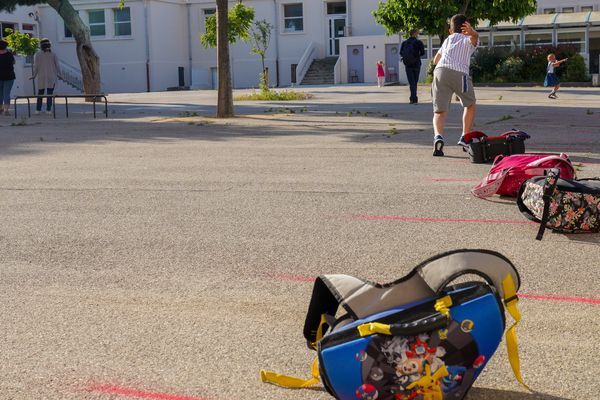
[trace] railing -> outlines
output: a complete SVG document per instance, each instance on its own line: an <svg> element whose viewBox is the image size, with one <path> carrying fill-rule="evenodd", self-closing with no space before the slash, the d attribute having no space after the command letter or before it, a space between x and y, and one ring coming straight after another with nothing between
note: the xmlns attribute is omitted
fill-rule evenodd
<svg viewBox="0 0 600 400"><path fill-rule="evenodd" d="M59 60L59 65L61 69L61 79L68 84L83 93L83 80L81 71L75 67L68 64L61 60Z"/></svg>
<svg viewBox="0 0 600 400"><path fill-rule="evenodd" d="M337 60L334 66L334 84L341 84L342 82L342 76L341 61L342 57L340 55Z"/></svg>
<svg viewBox="0 0 600 400"><path fill-rule="evenodd" d="M314 42L310 42L304 53L301 58L297 65L296 70L296 84L300 85L309 68L313 61L316 57L316 46Z"/></svg>

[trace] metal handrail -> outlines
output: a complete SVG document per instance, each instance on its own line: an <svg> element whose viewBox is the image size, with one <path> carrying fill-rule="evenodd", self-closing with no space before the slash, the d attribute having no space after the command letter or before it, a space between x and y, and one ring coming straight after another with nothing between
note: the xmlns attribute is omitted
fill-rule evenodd
<svg viewBox="0 0 600 400"><path fill-rule="evenodd" d="M83 92L83 81L82 74L80 70L63 61L59 59L59 63L61 70L61 79L78 90Z"/></svg>
<svg viewBox="0 0 600 400"><path fill-rule="evenodd" d="M300 85L310 66L315 58L316 47L315 43L311 41L299 61L296 68L296 84Z"/></svg>

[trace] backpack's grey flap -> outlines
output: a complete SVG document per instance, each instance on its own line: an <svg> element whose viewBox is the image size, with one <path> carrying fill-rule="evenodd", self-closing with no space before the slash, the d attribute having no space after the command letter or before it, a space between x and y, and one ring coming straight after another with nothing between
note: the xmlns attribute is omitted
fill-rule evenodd
<svg viewBox="0 0 600 400"><path fill-rule="evenodd" d="M388 285L381 285L346 275L326 275L322 277L330 289L337 294L339 300L343 307L355 317L359 319L395 307L427 298L433 296L435 293L423 280L418 274L411 274L408 279Z"/></svg>

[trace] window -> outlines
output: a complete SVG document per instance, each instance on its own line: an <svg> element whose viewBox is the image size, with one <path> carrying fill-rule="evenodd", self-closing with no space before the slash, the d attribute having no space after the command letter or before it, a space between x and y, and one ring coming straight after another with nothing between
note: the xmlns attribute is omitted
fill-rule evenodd
<svg viewBox="0 0 600 400"><path fill-rule="evenodd" d="M15 24L2 22L1 24L0 22L0 37L4 37L7 36L8 32L7 34L6 29L10 29L14 31L15 29Z"/></svg>
<svg viewBox="0 0 600 400"><path fill-rule="evenodd" d="M64 24L64 37L67 38L72 38L73 36L72 32L67 28L66 24Z"/></svg>
<svg viewBox="0 0 600 400"><path fill-rule="evenodd" d="M488 48L489 44L489 33L483 33L479 35L479 46L477 47L484 48Z"/></svg>
<svg viewBox="0 0 600 400"><path fill-rule="evenodd" d="M216 14L216 9L214 8L210 8L212 9L203 9L204 19L208 18L208 17Z"/></svg>
<svg viewBox="0 0 600 400"><path fill-rule="evenodd" d="M575 32L562 32L559 30L557 34L558 44L566 44L574 46L578 52L583 52L585 47L585 31Z"/></svg>
<svg viewBox="0 0 600 400"><path fill-rule="evenodd" d="M494 34L493 39L493 43L494 47L499 47L510 48L510 50L515 50L520 48L521 42L521 37L520 33L504 33L502 34Z"/></svg>
<svg viewBox="0 0 600 400"><path fill-rule="evenodd" d="M344 2L336 2L332 3L327 3L327 14L346 14L346 3Z"/></svg>
<svg viewBox="0 0 600 400"><path fill-rule="evenodd" d="M31 32L35 30L35 26L32 24L22 24L22 30L25 31L29 31Z"/></svg>
<svg viewBox="0 0 600 400"><path fill-rule="evenodd" d="M556 9L554 8L544 8L543 10L543 14L552 14L556 12Z"/></svg>
<svg viewBox="0 0 600 400"><path fill-rule="evenodd" d="M207 29L207 20L209 17L216 16L216 9L212 8L210 9L203 9L204 20L205 32Z"/></svg>
<svg viewBox="0 0 600 400"><path fill-rule="evenodd" d="M593 6L581 6L581 12L589 12L593 11Z"/></svg>
<svg viewBox="0 0 600 400"><path fill-rule="evenodd" d="M440 48L441 47L441 43L440 40L438 36L433 36L431 37L432 43L432 55L434 58Z"/></svg>
<svg viewBox="0 0 600 400"><path fill-rule="evenodd" d="M91 36L105 36L106 34L105 17L105 13L103 9L99 10L87 10L88 16L88 22Z"/></svg>
<svg viewBox="0 0 600 400"><path fill-rule="evenodd" d="M536 32L534 33L526 32L525 37L525 47L529 48L533 47L544 46L553 44L552 36L552 32L539 32L541 33Z"/></svg>
<svg viewBox="0 0 600 400"><path fill-rule="evenodd" d="M131 16L129 7L125 7L120 9L114 9L114 36L131 36L132 32L131 25Z"/></svg>
<svg viewBox="0 0 600 400"><path fill-rule="evenodd" d="M284 32L303 32L303 6L300 2L300 4L284 4Z"/></svg>
<svg viewBox="0 0 600 400"><path fill-rule="evenodd" d="M71 31L67 28L66 24L63 23L63 34L65 39L68 39L73 38L73 35ZM75 11L77 12L78 15L79 13L79 11Z"/></svg>
<svg viewBox="0 0 600 400"><path fill-rule="evenodd" d="M562 10L563 13L573 13L575 12L575 8L573 7L563 7Z"/></svg>

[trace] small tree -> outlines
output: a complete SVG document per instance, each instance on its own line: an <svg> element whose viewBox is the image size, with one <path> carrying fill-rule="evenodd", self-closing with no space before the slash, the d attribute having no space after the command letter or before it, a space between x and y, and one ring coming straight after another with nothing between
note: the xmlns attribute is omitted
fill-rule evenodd
<svg viewBox="0 0 600 400"><path fill-rule="evenodd" d="M27 34L22 33L18 31L14 31L10 28L6 28L5 31L7 34L4 39L15 54L25 56L25 57L34 55L39 47L40 40ZM35 81L33 81L33 89L35 95ZM33 75L33 63L31 67Z"/></svg>
<svg viewBox="0 0 600 400"><path fill-rule="evenodd" d="M211 16L206 19L206 33L201 36L201 43L206 47L217 47L218 80L219 80L217 107L217 117L221 118L225 118L234 116L232 87L231 82L231 69L229 57L229 43L235 43L238 39L245 40L250 40L250 34L249 32L254 18L254 9L250 7L246 7L240 2L228 11L228 0L217 0L217 16Z"/></svg>
<svg viewBox="0 0 600 400"><path fill-rule="evenodd" d="M252 47L251 52L260 56L262 65L262 71L260 77L260 87L262 91L269 91L269 79L265 64L265 59L274 26L265 20L255 21L252 31Z"/></svg>

